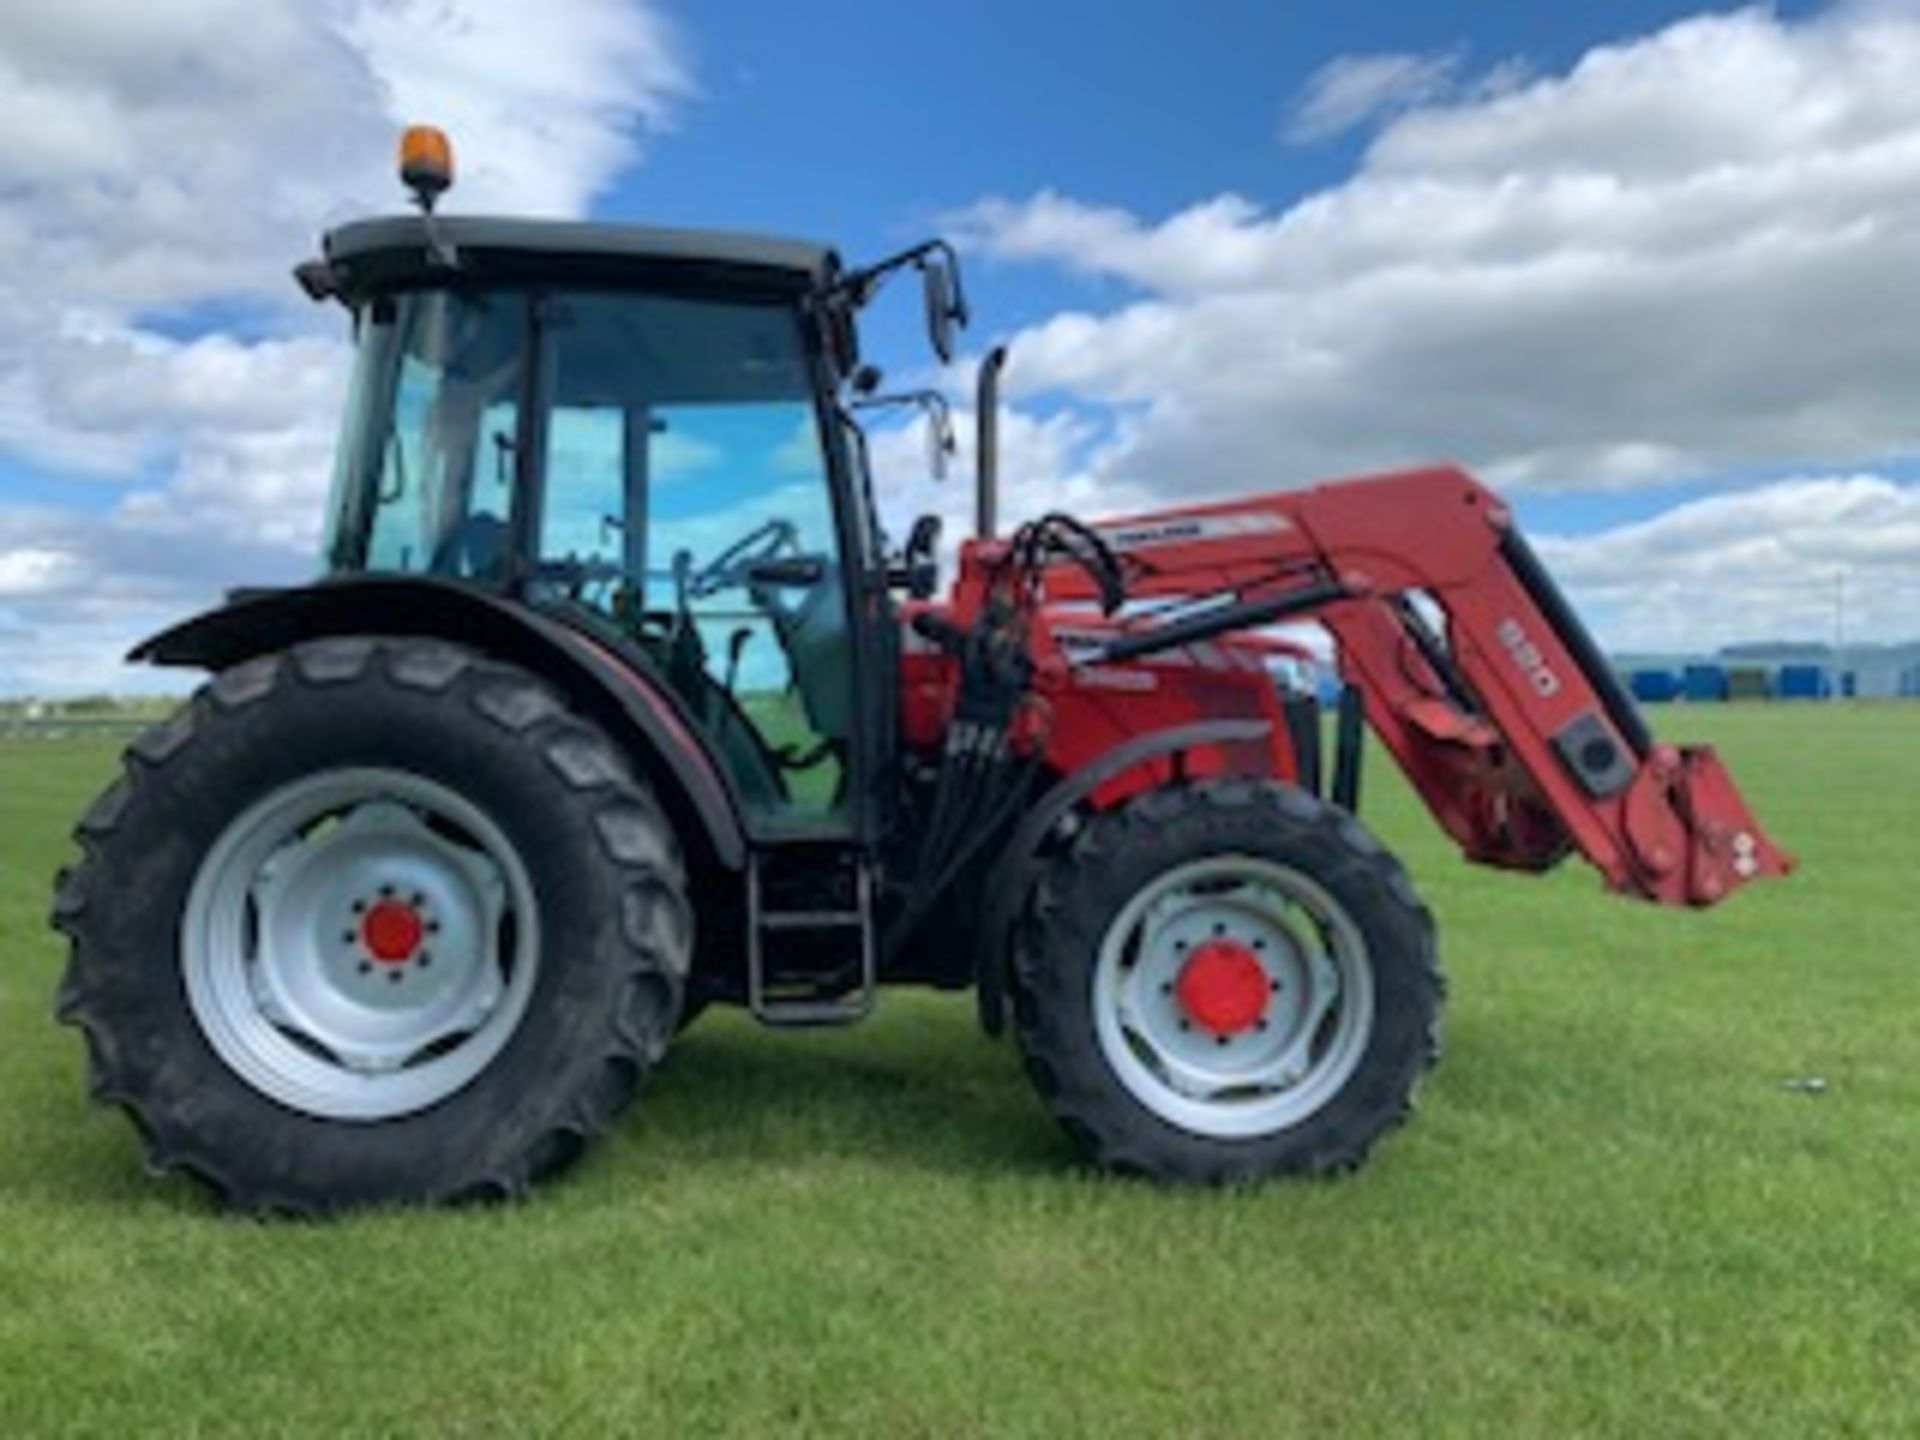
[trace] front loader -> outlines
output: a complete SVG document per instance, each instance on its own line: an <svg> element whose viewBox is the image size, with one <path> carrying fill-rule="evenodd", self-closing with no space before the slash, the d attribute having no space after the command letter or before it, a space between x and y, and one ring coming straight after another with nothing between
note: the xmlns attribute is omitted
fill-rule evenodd
<svg viewBox="0 0 1920 1440"><path fill-rule="evenodd" d="M357 355L317 582L245 593L140 645L134 658L212 675L176 715L132 744L120 776L78 824L81 859L60 878L53 921L72 943L58 1010L85 1034L94 1090L132 1116L155 1168L191 1172L236 1208L291 1213L515 1195L573 1159L614 1122L681 1029L709 1004L740 1005L774 1026L854 1022L888 983L974 989L985 1030L1011 1030L1044 1101L1098 1164L1158 1178L1214 1182L1351 1169L1403 1115L1436 1047L1442 988L1432 922L1405 872L1359 822L1361 731L1370 727L1471 862L1539 872L1578 852L1622 895L1697 908L1788 868L1709 751L1659 745L1495 495L1455 468L1417 470L1127 518L1040 517L997 535L993 425L1001 351L981 366L978 529L940 595L933 522L893 554L878 529L858 412L888 399L859 349L857 317L892 276L919 275L934 352L945 361L967 312L953 251L936 241L862 268L806 242L598 225L438 216L451 159L436 133L409 132L402 158L420 213L345 225L296 273L309 295L350 315ZM1285 679L1285 622L1320 626L1344 681L1329 747L1313 690Z"/></svg>

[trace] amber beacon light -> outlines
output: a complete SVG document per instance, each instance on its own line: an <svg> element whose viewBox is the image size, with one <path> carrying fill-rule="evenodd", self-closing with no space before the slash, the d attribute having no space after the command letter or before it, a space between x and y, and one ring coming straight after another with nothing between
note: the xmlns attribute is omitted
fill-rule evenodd
<svg viewBox="0 0 1920 1440"><path fill-rule="evenodd" d="M431 212L438 199L453 184L454 166L451 144L444 132L434 126L414 125L407 128L401 136L398 159L401 180L412 192L422 211Z"/></svg>

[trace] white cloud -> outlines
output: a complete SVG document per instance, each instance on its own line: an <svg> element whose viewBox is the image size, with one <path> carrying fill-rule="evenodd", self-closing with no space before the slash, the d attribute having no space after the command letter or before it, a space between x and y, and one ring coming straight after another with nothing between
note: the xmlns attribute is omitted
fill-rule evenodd
<svg viewBox="0 0 1920 1440"><path fill-rule="evenodd" d="M0 458L123 487L104 519L18 504L0 488L0 583L11 612L0 616L0 689L62 681L70 688L100 684L114 654L153 620L213 601L225 583L295 580L311 570L347 356L338 310L308 307L289 281L290 265L314 252L321 229L350 215L401 208L391 162L399 124L432 120L452 132L462 172L448 208L579 215L669 122L693 87L678 37L644 0L177 0L146 6L115 0L8 0L0 22ZM180 320L238 317L196 336Z"/></svg>
<svg viewBox="0 0 1920 1440"><path fill-rule="evenodd" d="M1537 548L1608 642L1618 648L1684 652L1755 639L1833 640L1838 625L1852 638L1914 638L1920 613L1920 487L1869 474L1790 479L1682 504L1652 519L1579 538L1540 537Z"/></svg>
<svg viewBox="0 0 1920 1440"><path fill-rule="evenodd" d="M339 33L367 59L394 115L439 123L457 138L458 154L466 155L458 193L463 208L563 216L581 214L606 181L635 161L642 133L661 131L694 88L674 30L659 13L617 0L558 6L547 0L467 0L355 0L339 14Z"/></svg>
<svg viewBox="0 0 1920 1440"><path fill-rule="evenodd" d="M52 693L180 687L180 677L125 669L120 661L130 639L182 617L182 597L242 581L253 550L194 536L165 536L115 516L98 519L55 508L0 505L0 589L0 693Z"/></svg>
<svg viewBox="0 0 1920 1440"><path fill-rule="evenodd" d="M310 252L324 223L398 204L391 160L399 123L443 120L452 132L463 172L450 206L574 215L639 154L642 138L662 125L690 86L676 40L657 16L632 0L571 0L563 6L519 0L171 0L165 5L127 5L121 0L12 0L0 13L0 147L0 184L9 198L0 243L24 294L58 294L68 303L163 307L220 298L287 299L289 264Z"/></svg>
<svg viewBox="0 0 1920 1440"><path fill-rule="evenodd" d="M1292 107L1283 134L1290 143L1305 144L1323 140L1400 111L1440 100L1455 92L1463 56L1458 50L1432 53L1383 53L1339 56L1311 75Z"/></svg>
<svg viewBox="0 0 1920 1440"><path fill-rule="evenodd" d="M79 557L69 551L38 546L23 546L0 554L0 598L37 595L61 589L68 579L81 570Z"/></svg>
<svg viewBox="0 0 1920 1440"><path fill-rule="evenodd" d="M1623 487L1765 469L1848 470L1917 451L1913 378L1920 373L1920 287L1912 284L1920 215L1920 11L1880 4L1793 23L1764 10L1706 16L1588 54L1568 71L1406 112L1384 126L1351 179L1275 212L1226 194L1156 221L1055 193L980 202L957 218L966 240L992 258L1053 264L1121 281L1131 292L1110 305L1055 315L1015 336L1008 385L1017 398L1064 397L1086 414L1112 417L1080 460L1096 482L1126 481L1166 498L1244 493L1433 458L1453 458L1514 489Z"/></svg>

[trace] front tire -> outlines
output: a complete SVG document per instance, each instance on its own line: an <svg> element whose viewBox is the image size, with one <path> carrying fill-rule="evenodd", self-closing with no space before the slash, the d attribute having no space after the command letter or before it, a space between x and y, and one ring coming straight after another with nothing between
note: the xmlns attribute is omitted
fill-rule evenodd
<svg viewBox="0 0 1920 1440"><path fill-rule="evenodd" d="M1015 1004L1018 1040L1039 1093L1069 1133L1104 1167L1165 1180L1211 1183L1350 1170L1409 1112L1417 1081L1436 1056L1442 991L1431 921L1399 865L1351 816L1290 785L1212 781L1153 790L1090 820L1047 862L1017 936Z"/></svg>
<svg viewBox="0 0 1920 1440"><path fill-rule="evenodd" d="M143 1135L153 1168L191 1172L239 1210L316 1213L357 1206L513 1196L576 1157L623 1109L673 1034L692 948L692 916L679 846L657 801L606 737L528 673L431 640L341 639L310 643L227 670L129 750L123 772L78 825L83 860L61 878L53 920L72 942L58 1015L86 1033L93 1093L121 1105Z"/></svg>

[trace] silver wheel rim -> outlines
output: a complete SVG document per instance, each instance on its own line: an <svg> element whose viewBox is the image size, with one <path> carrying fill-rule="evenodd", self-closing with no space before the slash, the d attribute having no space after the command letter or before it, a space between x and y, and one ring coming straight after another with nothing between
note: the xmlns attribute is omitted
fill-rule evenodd
<svg viewBox="0 0 1920 1440"><path fill-rule="evenodd" d="M1194 861L1166 872L1135 896L1111 923L1102 940L1093 977L1093 1002L1098 1041L1105 1059L1126 1089L1154 1114L1183 1130L1215 1138L1246 1139L1285 1131L1319 1112L1335 1097L1357 1068L1372 1030L1375 1005L1373 975L1364 938L1345 910L1322 886L1294 869L1254 856L1224 855ZM1258 1017L1225 1033L1202 1024L1182 1001L1182 980L1199 949L1213 943L1251 959L1269 992Z"/></svg>
<svg viewBox="0 0 1920 1440"><path fill-rule="evenodd" d="M531 882L513 846L480 810L447 787L412 773L356 767L321 772L268 794L229 825L203 859L191 890L180 938L189 1008L213 1049L232 1071L255 1090L300 1112L335 1120L378 1121L421 1111L468 1085L497 1057L524 1017L538 964L537 914Z"/></svg>

